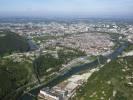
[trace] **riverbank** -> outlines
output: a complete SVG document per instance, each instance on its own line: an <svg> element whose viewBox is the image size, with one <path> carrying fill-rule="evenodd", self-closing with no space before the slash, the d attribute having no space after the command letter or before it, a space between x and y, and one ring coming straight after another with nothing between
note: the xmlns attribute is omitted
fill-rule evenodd
<svg viewBox="0 0 133 100"><path fill-rule="evenodd" d="M126 57L120 57L110 62L104 66L98 71L92 74L91 76L84 85L77 90L76 94L77 95L70 100L132 100L133 96L132 92L133 86L133 78L131 72L132 74L133 66L132 68L133 62L132 63L133 56L128 56Z"/></svg>
<svg viewBox="0 0 133 100"><path fill-rule="evenodd" d="M99 68L96 68L92 69L88 71L84 72L86 73L73 75L71 77L67 79L62 82L61 82L53 87L52 88L46 87L40 90L40 92L38 96L38 100L44 99L45 98L46 100L47 96L46 94L53 96L55 95L50 95L54 93L56 93L56 95L61 95L63 93L65 93L64 96L62 96L62 100L67 100L71 98L73 96L74 96L75 93L77 89L85 83L86 83L89 77L95 72L99 70ZM45 89L50 89L48 90L49 92L48 94L45 90ZM51 94L49 93L51 92Z"/></svg>
<svg viewBox="0 0 133 100"><path fill-rule="evenodd" d="M41 89L48 86L48 87L52 87L56 85L60 82L77 73L82 71L87 70L94 68L98 67L96 66L99 65L99 60L101 64L102 64L106 63L108 59L116 59L118 56L119 55L122 53L125 48L127 48L128 44L128 42L124 42L126 43L122 43L119 48L118 48L111 54L105 57L100 57L98 61L98 59L90 63L85 64L78 66L76 66L70 69L70 70L63 74L62 73L55 79L51 81L47 84L46 84L43 86L39 87L36 89L30 91L30 93L37 96L38 92L39 94L40 89ZM31 100L34 98L32 97L27 94L25 94L22 98L21 96L21 100Z"/></svg>

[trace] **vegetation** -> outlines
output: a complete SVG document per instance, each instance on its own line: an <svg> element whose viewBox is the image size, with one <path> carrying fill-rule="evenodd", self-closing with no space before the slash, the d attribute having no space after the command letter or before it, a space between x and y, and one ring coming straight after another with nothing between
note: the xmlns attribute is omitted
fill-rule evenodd
<svg viewBox="0 0 133 100"><path fill-rule="evenodd" d="M43 55L39 57L34 61L34 65L33 65L35 70L36 71L34 72L40 76L42 76L48 74L47 70L50 68L53 69L50 71L52 71L56 69L56 70L60 67L62 63L61 64L60 60L49 54L45 54L47 55Z"/></svg>
<svg viewBox="0 0 133 100"><path fill-rule="evenodd" d="M64 62L67 62L79 56L82 56L83 53L77 50L71 50L64 48L66 49L59 50L57 54L60 57L55 57L50 54L42 55L36 59L35 60L33 63L33 67L30 61L29 63L29 59L25 60L21 62L16 62L11 58L5 58L1 57L0 60L0 99L2 99L7 98L4 100L11 98L9 99L15 100L17 96L21 94L27 88L34 86L34 82L36 82L36 80L32 72L33 70L38 76L36 77L40 77L47 76L54 72L58 71ZM26 40L22 37L21 37L14 33L7 31L2 31L4 32L0 32L0 55L3 56L7 54L9 54L13 52L21 52L29 50L29 46ZM34 67L34 71L33 69ZM31 82L31 86L30 84Z"/></svg>
<svg viewBox="0 0 133 100"><path fill-rule="evenodd" d="M45 42L50 39L56 39L56 37L55 36L51 36L47 35L48 36L39 36L41 37L37 36L39 37L35 37L32 39L36 42L40 41L41 42Z"/></svg>
<svg viewBox="0 0 133 100"><path fill-rule="evenodd" d="M80 51L76 49L72 49L66 48L70 50L65 51L66 47L65 49L62 49L58 51L58 55L60 59L62 62L62 63L66 63L65 64L73 59L79 57L87 55L85 53L85 52Z"/></svg>
<svg viewBox="0 0 133 100"><path fill-rule="evenodd" d="M59 71L60 67L61 69L62 64L66 64L67 63L71 60L78 57L85 55L83 52L77 50L73 51L75 50L65 49L67 48L59 50L57 52L58 57L56 58L50 54L48 54L42 55L35 60L33 65L34 67L35 72L38 76L36 77L40 77L51 73L57 71ZM52 69L49 71L47 70Z"/></svg>
<svg viewBox="0 0 133 100"><path fill-rule="evenodd" d="M133 80L132 76L133 68L133 61L132 63L133 56L130 57L120 58L116 60L110 62L100 69L100 71L93 73L91 77L90 77L85 85L78 89L76 96L73 98L71 99L76 100L109 100L132 100L133 96Z"/></svg>
<svg viewBox="0 0 133 100"><path fill-rule="evenodd" d="M0 32L0 55L3 55L7 53L9 54L15 51L24 52L24 51L28 51L29 50L29 46L26 40L27 39L25 39L22 37L21 37L18 35L12 32L8 31L2 31L4 32Z"/></svg>
<svg viewBox="0 0 133 100"><path fill-rule="evenodd" d="M12 100L14 98L15 100L15 95L17 94L11 95L9 95L9 94L13 92L15 93L16 89L18 89L22 86L28 83L28 82L31 77L31 73L29 67L30 69L31 64L30 64L27 62L23 62L19 63L21 62L17 63L19 62L14 62L10 59L0 59L0 99L3 100L8 95L9 97L12 96ZM18 91L21 92L23 91Z"/></svg>
<svg viewBox="0 0 133 100"><path fill-rule="evenodd" d="M129 47L125 49L125 52L129 52L129 51L133 50L133 45L131 45L133 44L129 45Z"/></svg>
<svg viewBox="0 0 133 100"><path fill-rule="evenodd" d="M72 35L73 34L69 34L55 35L51 35L47 33L46 32L44 36L37 36L33 37L33 39L37 44L39 41L44 43L48 41L49 40L61 38L64 38Z"/></svg>

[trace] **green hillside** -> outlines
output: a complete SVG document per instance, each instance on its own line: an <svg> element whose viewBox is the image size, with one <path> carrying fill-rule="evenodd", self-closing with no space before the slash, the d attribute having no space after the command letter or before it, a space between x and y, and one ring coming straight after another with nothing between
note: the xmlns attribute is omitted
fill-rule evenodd
<svg viewBox="0 0 133 100"><path fill-rule="evenodd" d="M10 53L16 51L23 52L29 50L29 46L26 40L18 35L12 32L7 31L4 31L0 32L0 55L2 55L6 53Z"/></svg>
<svg viewBox="0 0 133 100"><path fill-rule="evenodd" d="M129 57L119 58L119 59L112 61L104 66L100 71L96 72L89 78L87 83L80 88L77 92L76 98L75 96L73 99L74 100L133 100L133 56L131 56Z"/></svg>
<svg viewBox="0 0 133 100"><path fill-rule="evenodd" d="M14 62L10 59L0 59L0 100L6 100L5 97L6 99L8 96L8 100L9 100L10 97L10 100L15 100L15 96L16 96L21 92L24 90L20 90L18 89L28 83L31 78L31 66L33 66L29 63L25 61L26 62Z"/></svg>
<svg viewBox="0 0 133 100"><path fill-rule="evenodd" d="M50 54L49 53L44 55L39 56L37 59L35 59L33 66L34 64L34 70L35 68L36 72L40 77L53 72L58 71L59 71L60 67L61 69L62 64L66 64L73 59L77 58L78 57L84 56L85 54L86 53L76 50L73 49L72 51L70 48L63 48L65 49L58 50L57 53L58 57L56 58ZM48 69L52 69L51 70L47 72Z"/></svg>

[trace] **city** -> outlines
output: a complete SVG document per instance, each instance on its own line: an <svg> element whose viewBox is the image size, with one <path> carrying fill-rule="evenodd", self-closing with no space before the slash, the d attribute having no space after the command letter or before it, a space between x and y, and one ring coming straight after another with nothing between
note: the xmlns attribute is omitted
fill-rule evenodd
<svg viewBox="0 0 133 100"><path fill-rule="evenodd" d="M133 93L133 22L132 15L127 13L133 13L128 9L131 5L132 1L119 0L116 2L110 0L108 1L93 1L89 0L87 1L81 2L81 0L65 1L58 0L54 1L26 1L20 2L15 0L9 4L5 5L8 0L6 1L0 1L1 8L0 13L0 82L0 100L132 100L133 96L132 91ZM124 10L120 10L121 6L116 4L121 2ZM21 3L26 7L30 8L23 9ZM49 15L44 17L44 12ZM3 7L1 3L5 4ZM130 5L128 8L126 5ZM14 5L18 4L19 6ZM62 7L62 10L59 8ZM111 9L112 11L107 10ZM9 7L10 9L6 9Z"/></svg>

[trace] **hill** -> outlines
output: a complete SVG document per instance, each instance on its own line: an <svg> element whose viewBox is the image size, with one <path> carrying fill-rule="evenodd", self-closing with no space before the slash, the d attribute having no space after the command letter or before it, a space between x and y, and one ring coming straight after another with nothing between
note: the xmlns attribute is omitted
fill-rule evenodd
<svg viewBox="0 0 133 100"><path fill-rule="evenodd" d="M26 62L14 62L13 60L9 59L1 59L0 57L0 100L9 100L10 97L10 100L15 100L16 96L18 96L22 91L23 93L23 89L18 90L18 92L16 92L16 90L28 83L31 78L31 72L30 70L32 65L29 63L25 61Z"/></svg>
<svg viewBox="0 0 133 100"><path fill-rule="evenodd" d="M29 46L28 42L27 42L25 38L24 40L24 38L20 36L15 33L8 31L1 31L0 34L0 55L4 55L5 53L9 53L9 54L15 51L21 52L28 51L30 47Z"/></svg>
<svg viewBox="0 0 133 100"><path fill-rule="evenodd" d="M133 56L127 56L129 57L119 58L117 60L111 61L111 62L107 64L103 67L97 72L93 73L91 77L88 79L87 83L77 91L77 95L72 99L75 100L132 100L133 96Z"/></svg>

